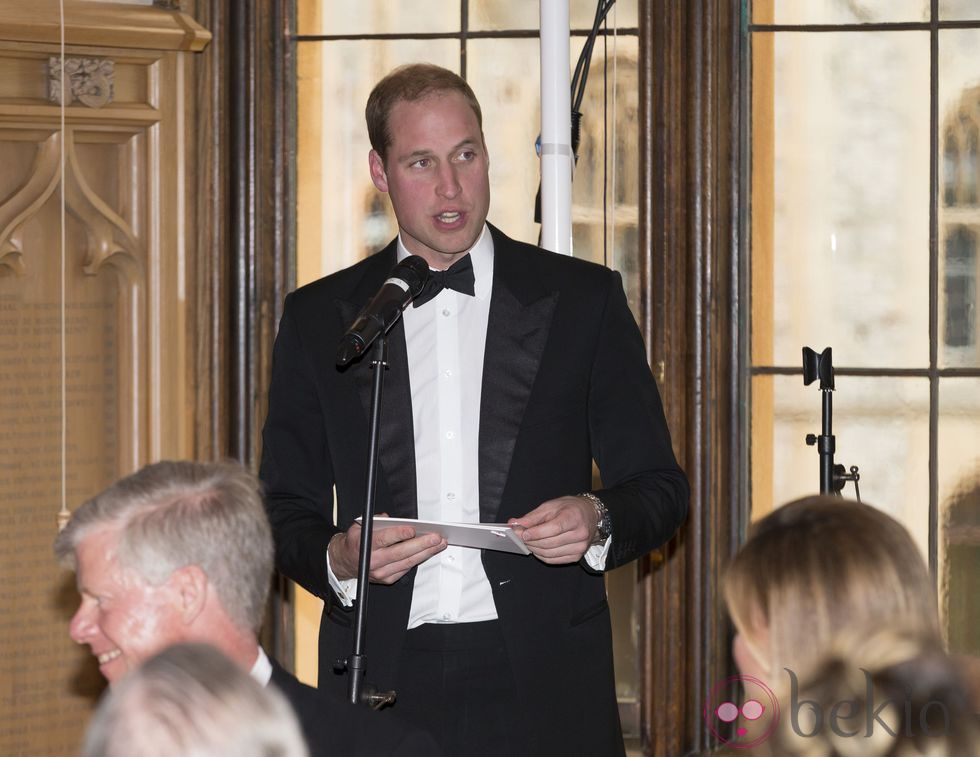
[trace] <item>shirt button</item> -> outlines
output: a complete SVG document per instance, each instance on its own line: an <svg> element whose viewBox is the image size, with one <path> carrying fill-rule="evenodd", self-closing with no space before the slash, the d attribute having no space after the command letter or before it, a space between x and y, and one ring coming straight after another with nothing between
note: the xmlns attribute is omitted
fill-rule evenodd
<svg viewBox="0 0 980 757"><path fill-rule="evenodd" d="M444 621L445 620L448 621L452 618L451 617L450 613L443 613L442 617Z"/></svg>
<svg viewBox="0 0 980 757"><path fill-rule="evenodd" d="M453 374L452 370L448 369L444 371L444 375L447 377L451 377Z"/></svg>
<svg viewBox="0 0 980 757"><path fill-rule="evenodd" d="M455 558L453 555L449 555L447 559L448 559L448 562L453 563L455 562Z"/></svg>
<svg viewBox="0 0 980 757"><path fill-rule="evenodd" d="M457 497L456 496L455 492L447 492L446 497L447 499L451 501L455 499Z"/></svg>
<svg viewBox="0 0 980 757"><path fill-rule="evenodd" d="M452 440L455 436L455 435L453 431L448 431L446 434L446 438Z"/></svg>
<svg viewBox="0 0 980 757"><path fill-rule="evenodd" d="M451 311L447 308L446 308L442 310L442 315L445 316L449 316L451 313Z"/></svg>

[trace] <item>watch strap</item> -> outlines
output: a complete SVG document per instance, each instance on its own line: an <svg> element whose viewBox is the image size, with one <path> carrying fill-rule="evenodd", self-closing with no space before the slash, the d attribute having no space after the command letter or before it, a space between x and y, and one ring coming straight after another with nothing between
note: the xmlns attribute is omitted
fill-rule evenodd
<svg viewBox="0 0 980 757"><path fill-rule="evenodd" d="M592 544L603 544L611 535L612 529L611 518L607 508L601 499L592 492L584 492L578 495L590 501L595 509L596 517L596 534Z"/></svg>

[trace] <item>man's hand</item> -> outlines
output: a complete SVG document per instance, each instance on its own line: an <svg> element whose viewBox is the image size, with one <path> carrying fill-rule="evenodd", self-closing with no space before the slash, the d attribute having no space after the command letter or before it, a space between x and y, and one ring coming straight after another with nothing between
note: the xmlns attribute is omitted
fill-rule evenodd
<svg viewBox="0 0 980 757"><path fill-rule="evenodd" d="M595 508L589 500L578 496L564 496L543 503L523 517L509 520L508 524L524 527L521 537L532 553L547 564L564 564L577 562L591 546L597 531L597 520Z"/></svg>
<svg viewBox="0 0 980 757"><path fill-rule="evenodd" d="M402 525L375 529L372 533L372 545L369 577L372 582L392 585L417 565L446 548L448 542L437 534L415 535L415 530L411 526ZM338 580L357 578L362 526L354 522L347 531L336 534L328 544L330 567Z"/></svg>

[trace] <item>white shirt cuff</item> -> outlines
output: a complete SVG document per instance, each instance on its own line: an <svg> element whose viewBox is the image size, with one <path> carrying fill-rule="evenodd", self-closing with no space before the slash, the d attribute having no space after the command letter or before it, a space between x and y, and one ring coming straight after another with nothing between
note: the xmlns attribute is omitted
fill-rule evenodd
<svg viewBox="0 0 980 757"><path fill-rule="evenodd" d="M594 570L600 572L604 571L608 553L611 543L611 535L602 544L592 545L585 554L584 558L588 565Z"/></svg>
<svg viewBox="0 0 980 757"><path fill-rule="evenodd" d="M358 584L358 579L356 578L341 580L336 577L330 565L329 550L326 553L326 561L329 585L340 601L343 607L351 607L356 597Z"/></svg>

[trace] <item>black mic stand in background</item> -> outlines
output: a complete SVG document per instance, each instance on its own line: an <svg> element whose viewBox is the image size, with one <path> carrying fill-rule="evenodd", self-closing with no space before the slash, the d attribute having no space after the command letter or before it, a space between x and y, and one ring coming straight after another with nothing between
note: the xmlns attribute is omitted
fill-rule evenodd
<svg viewBox="0 0 980 757"><path fill-rule="evenodd" d="M860 477L857 466L851 466L850 473L846 473L844 465L834 463L835 437L832 432L832 393L834 389L834 374L832 362L832 350L829 346L820 354L808 347L802 347L803 363L804 385L809 385L819 377L822 396L822 435L807 434L805 439L808 446L816 445L820 459L820 493L825 494L835 494L839 496L846 482L853 480L857 499L860 503L859 481Z"/></svg>
<svg viewBox="0 0 980 757"><path fill-rule="evenodd" d="M380 415L384 378L388 363L387 338L382 332L376 339L372 347L371 366L374 371L370 415L370 429L366 481L366 495L362 517L354 634L352 653L346 660L338 659L333 666L338 670L346 670L349 674L349 701L354 704L364 704L375 709L394 702L397 694L393 691L378 692L377 688L365 682L364 677L367 666L367 658L364 653L370 564L379 452Z"/></svg>

